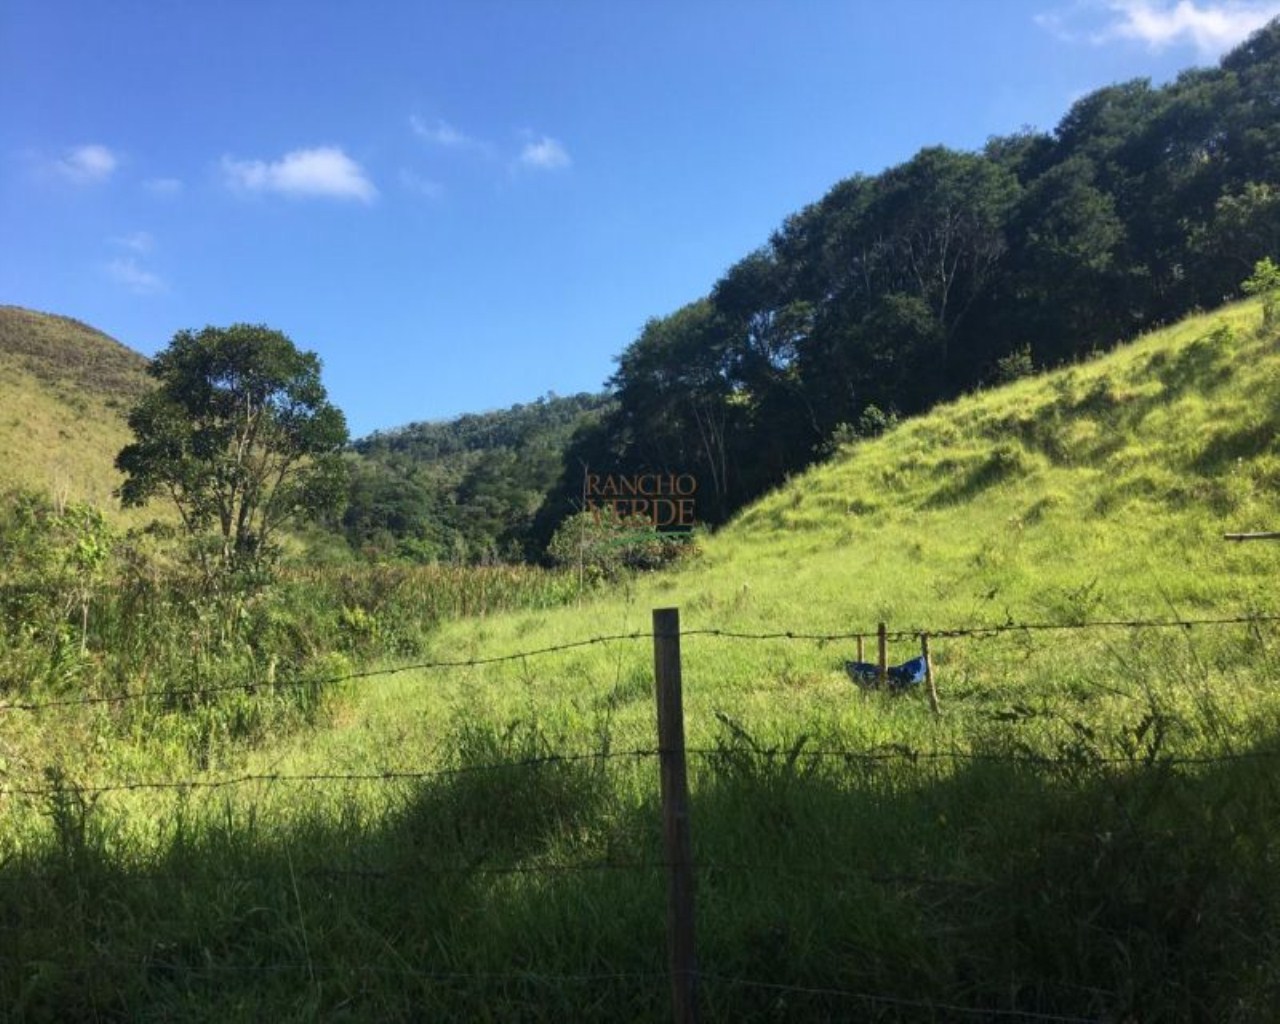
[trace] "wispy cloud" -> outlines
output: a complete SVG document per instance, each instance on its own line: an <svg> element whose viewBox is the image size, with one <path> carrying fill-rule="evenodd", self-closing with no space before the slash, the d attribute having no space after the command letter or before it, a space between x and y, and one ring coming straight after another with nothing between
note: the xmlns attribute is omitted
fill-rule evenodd
<svg viewBox="0 0 1280 1024"><path fill-rule="evenodd" d="M561 143L546 135L525 144L518 158L519 166L542 170L557 170L567 168L573 164L570 155Z"/></svg>
<svg viewBox="0 0 1280 1024"><path fill-rule="evenodd" d="M147 179L142 185L147 192L157 197L170 198L180 195L184 188L183 182L177 178L167 177Z"/></svg>
<svg viewBox="0 0 1280 1024"><path fill-rule="evenodd" d="M401 184L407 190L431 199L438 199L444 194L444 187L440 182L424 177L411 170L402 169L399 176Z"/></svg>
<svg viewBox="0 0 1280 1024"><path fill-rule="evenodd" d="M488 152L491 148L488 143L462 132L443 119L438 119L432 124L415 115L409 118L410 127L415 135L433 145L448 149Z"/></svg>
<svg viewBox="0 0 1280 1024"><path fill-rule="evenodd" d="M164 291L166 287L165 282L156 274L143 268L133 256L127 256L111 260L105 267L107 275L114 281L136 294L149 295Z"/></svg>
<svg viewBox="0 0 1280 1024"><path fill-rule="evenodd" d="M99 144L88 144L71 149L62 157L53 162L53 170L64 179L78 185L87 185L102 182L109 178L116 169L119 163L117 156L107 147Z"/></svg>
<svg viewBox="0 0 1280 1024"><path fill-rule="evenodd" d="M111 239L112 244L120 248L139 254L147 254L154 250L156 243L154 236L148 232L140 230L124 236L118 236Z"/></svg>
<svg viewBox="0 0 1280 1024"><path fill-rule="evenodd" d="M1215 58L1239 43L1280 14L1280 0L1120 0L1082 0L1071 7L1043 13L1034 18L1037 24L1068 41L1103 45L1120 41L1136 41L1154 50L1180 45L1191 45L1205 58Z"/></svg>
<svg viewBox="0 0 1280 1024"><path fill-rule="evenodd" d="M238 160L226 155L222 161L223 176L228 185L239 191L263 193L276 193L291 197L320 197L371 202L377 197L377 190L360 165L345 154L340 147L324 146L291 151L277 161Z"/></svg>

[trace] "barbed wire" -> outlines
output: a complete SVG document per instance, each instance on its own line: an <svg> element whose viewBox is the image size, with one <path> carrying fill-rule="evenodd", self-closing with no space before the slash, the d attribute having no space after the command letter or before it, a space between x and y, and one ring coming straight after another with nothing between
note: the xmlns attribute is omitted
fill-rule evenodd
<svg viewBox="0 0 1280 1024"><path fill-rule="evenodd" d="M109 878L117 882L171 882L188 889L194 883L277 885L282 878L329 882L347 880L359 882L419 880L430 877L471 878L670 872L674 867L689 868L705 883L719 875L765 875L813 879L825 882L860 882L889 887L915 887L977 891L994 884L990 876L964 877L872 868L863 869L798 863L793 859L767 861L740 861L699 858L678 865L664 858L636 859L594 859L556 863L489 864L480 859L470 863L438 864L415 862L394 867L356 866L296 866L283 860L275 863L274 869L192 872L190 865L179 862L166 869L130 867L113 870L104 866L96 871L72 862L63 870L41 869L38 864L29 870L14 856L5 865L5 869L25 882L54 883L73 878L83 881L88 877ZM1096 829L1067 830L1061 829L1040 834L1058 839L1095 840L1100 836ZM1151 832L1165 841L1202 835L1194 829L1160 828ZM0 931L22 930L14 926L0 924Z"/></svg>
<svg viewBox="0 0 1280 1024"><path fill-rule="evenodd" d="M1053 1022L1057 1024L1098 1024L1100 1018L1053 1014L1010 1009L965 1007L960 1005L853 991L829 987L804 986L731 977L699 971L700 980L783 993L855 1000L877 1005L926 1010L936 1013L958 1014L963 1016L1017 1020Z"/></svg>
<svg viewBox="0 0 1280 1024"><path fill-rule="evenodd" d="M470 668L522 660L575 649L621 641L651 638L651 633L634 632L623 634L604 635L526 651L469 659L439 659L409 663L397 666L363 670L317 679L299 679L280 681L253 681L169 689L152 689L108 695L58 699L39 702L0 702L0 711L38 711L55 708L124 703L143 700L172 701L181 698L194 698L236 691L250 692L332 687L347 682L395 675L408 672Z"/></svg>
<svg viewBox="0 0 1280 1024"><path fill-rule="evenodd" d="M87 787L69 780L60 784L37 787L0 787L0 794L46 797L73 792L89 796L107 793L152 790L214 790L258 783L274 784L309 784L422 781L471 773L492 772L592 761L651 758L663 754L660 749L633 749L620 751L603 751L576 753L554 753L511 761L426 769L385 768L362 772L281 773L277 772L250 773L214 779L152 780L133 780Z"/></svg>
<svg viewBox="0 0 1280 1024"><path fill-rule="evenodd" d="M173 962L162 954L131 960L96 956L88 963L54 965L44 958L39 961L42 967L56 966L60 974L85 976L99 972L104 968L181 971L184 975L272 974L335 975L381 975L426 981L491 985L521 983L547 986L631 982L655 983L671 977L666 971L611 971L564 973L545 973L527 970L487 971L431 971L408 966L345 962L334 964L314 961L259 963ZM952 1003L863 992L829 986L803 985L730 976L700 969L694 972L697 982L813 997L836 998L886 1007L921 1010L970 1017L1064 1024L1098 1024L1100 1018L991 1007L973 1007ZM0 963L15 968L28 967L28 960L0 956Z"/></svg>
<svg viewBox="0 0 1280 1024"><path fill-rule="evenodd" d="M749 745L684 748L683 755L708 761L733 761L748 758L763 761L839 761L847 765L895 762L971 762L1051 768L1122 767L1160 768L1213 765L1246 761L1280 759L1280 749L1261 749L1198 755L1154 754L1136 752L1131 756L1108 756L1083 750L1078 755L1041 753L1028 749L1012 752L949 750L919 750L902 744L866 750L765 748ZM71 780L44 786L0 786L0 795L47 797L74 792L89 797L116 792L217 790L255 784L306 784L311 785L422 781L482 772L497 772L594 761L651 759L682 752L651 747L625 750L542 755L513 761L424 769L386 768L363 772L249 773L219 778L155 779L130 780L96 785L84 785Z"/></svg>
<svg viewBox="0 0 1280 1024"><path fill-rule="evenodd" d="M869 763L902 760L914 763L922 761L957 761L1020 764L1051 767L1112 766L1170 766L1203 765L1280 758L1280 750L1267 749L1199 755L1148 755L1136 752L1133 756L1112 756L1083 752L1078 756L1042 754L1029 749L1018 752L995 752L952 750L940 751L918 750L904 745L861 751L833 749L788 751L781 748L763 748L747 746L706 749L687 749L688 755L711 759L732 759L744 756L768 759L840 760L846 763L862 762Z"/></svg>
<svg viewBox="0 0 1280 1024"><path fill-rule="evenodd" d="M134 960L95 956L91 964L73 964L54 963L44 958L39 959L40 967L56 967L61 972L73 974L89 974L104 966L147 970L164 969L180 969L186 973L255 974L301 973L306 974L378 974L432 981L507 983L514 981L531 982L552 985L563 983L592 983L613 980L653 981L668 978L667 974L660 972L616 972L544 974L532 971L511 970L502 972L431 971L402 966L396 967L363 963L324 964L312 961L247 964L206 962L198 963L176 963L166 960L162 955ZM16 957L0 957L0 965L27 967L29 962Z"/></svg>
<svg viewBox="0 0 1280 1024"><path fill-rule="evenodd" d="M510 761L436 768L382 768L361 772L249 773L221 778L136 779L85 787L70 781L39 787L0 787L0 794L47 798L71 792L86 796L118 792L215 790L244 785L329 785L429 780L477 772L495 772L620 759L644 760L678 752L645 748L619 751L552 753ZM1280 750L1229 751L1203 755L1105 756L1084 750L1079 756L1019 751L918 750L902 744L870 749L767 749L748 744L684 749L685 756L709 761L744 757L854 763L957 761L1060 767L1116 766L1157 768L1280 758ZM440 659L349 673L324 679L127 692L115 695L0 705L0 710L27 711L152 699L169 701L237 690L248 691L327 686L415 671L453 670L516 662L596 645L653 638L653 633L637 631L596 637L507 654L461 659ZM665 860L603 860L544 864L411 865L401 869L357 866L287 867L289 877L312 880L379 880L425 875L496 877L528 875L554 876L594 872L657 872L671 869ZM437 982L563 984L667 978L665 973L613 972L545 975L535 972L435 972L368 964L317 964L309 963L256 965L217 964L171 965L194 973L252 971L392 974ZM928 1011L953 1016L1079 1024L1096 1024L1093 1018L1008 1009L979 1008L861 992L832 987L798 985L700 972L699 979L706 983ZM1006 633L1111 629L1164 629L1280 623L1280 615L1260 614L1193 619L1119 619L1074 623L1005 623L959 628L885 631L885 638L898 641L926 634L932 638L984 638ZM894 884L974 887L983 883L969 880L779 864L704 860L691 866L703 876L720 872L771 872ZM705 637L739 641L795 641L829 643L876 637L878 633L743 632L713 628L682 630L680 637ZM149 967L165 961L145 958L138 961L99 960L70 970L90 971L104 966ZM201 876L220 881L252 882L276 880L287 873L283 867L276 873ZM124 877L186 877L173 873L128 872ZM2 958L0 962L27 966L20 958Z"/></svg>
<svg viewBox="0 0 1280 1024"><path fill-rule="evenodd" d="M618 872L650 873L671 871L673 863L662 859L641 860L595 860L561 863L487 865L483 863L445 865L416 863L394 868L329 866L313 867L287 867L282 864L274 871L203 871L193 878L191 871L178 865L168 870L128 869L117 872L120 881L172 882L187 888L195 881L222 884L276 884L283 878L311 881L398 881L428 877L491 877L575 875ZM820 879L824 881L865 882L887 886L915 886L975 890L984 886L978 880L897 872L861 871L845 868L813 867L792 862L750 862L695 860L687 866L704 878L725 874L763 874ZM66 871L46 870L21 871L22 881L50 884L72 878L85 879L84 871L74 867ZM12 926L0 925L0 931L22 930Z"/></svg>
<svg viewBox="0 0 1280 1024"><path fill-rule="evenodd" d="M474 668L531 659L602 644L654 638L653 632L635 631L594 637L517 652L464 659L435 659L382 668L362 670L318 679L297 679L281 681L252 681L168 689L150 689L116 694L37 701L0 701L0 712L13 711L37 712L49 709L114 704L150 700L170 702L238 691L247 692L327 688L354 681L392 676L409 672ZM980 626L936 629L918 628L885 632L886 640L901 641L926 635L933 639L962 638L985 638L1012 632L1063 631L1122 628L1183 628L1280 623L1280 614L1262 614L1193 619L1160 619L1104 620L1076 623L1006 623ZM789 630L769 633L753 633L711 628L681 630L680 638L703 637L752 641L794 640L821 643L877 638L879 632L809 633Z"/></svg>
<svg viewBox="0 0 1280 1024"><path fill-rule="evenodd" d="M1064 631L1123 628L1184 628L1247 624L1280 623L1280 614L1269 613L1193 619L1121 619L1099 620L1070 623L1032 622L1022 623L1009 621L987 625L939 628L917 627L908 629L886 630L886 640L902 641L926 635L932 639L965 638L983 638L1013 632ZM851 632L817 633L786 631L752 633L714 628L681 630L681 637L704 636L738 640L795 640L828 643L841 641L877 639L879 630Z"/></svg>
<svg viewBox="0 0 1280 1024"><path fill-rule="evenodd" d="M282 865L276 871L236 872L200 872L196 878L202 882L229 884L277 883L283 878L311 881L399 881L429 877L493 877L567 875L618 872L653 872L670 870L671 864L660 860L646 861L619 861L602 860L549 864L520 864L486 865L482 862L471 864L445 865L415 863L397 868L357 867L334 867L296 868ZM175 867L170 870L124 869L117 874L124 881L172 882L189 887L193 881L192 872ZM83 880L85 874L81 869L73 868L66 871L39 870L21 873L24 881L52 883L75 877Z"/></svg>

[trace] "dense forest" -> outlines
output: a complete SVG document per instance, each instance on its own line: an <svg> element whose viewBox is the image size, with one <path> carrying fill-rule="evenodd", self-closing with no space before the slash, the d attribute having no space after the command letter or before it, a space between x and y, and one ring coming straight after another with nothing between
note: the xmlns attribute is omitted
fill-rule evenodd
<svg viewBox="0 0 1280 1024"><path fill-rule="evenodd" d="M607 396L585 394L563 397L554 394L500 411L466 415L450 421L417 423L373 435L355 443L350 468L349 502L340 526L349 544L367 558L426 562L483 563L535 559L540 552L531 539L534 517L550 488L562 474L564 453L575 430L596 422L613 404Z"/></svg>
<svg viewBox="0 0 1280 1024"><path fill-rule="evenodd" d="M1163 87L1142 78L1100 89L1079 99L1050 133L1027 129L989 140L979 153L930 146L899 166L842 180L818 201L787 218L762 247L738 260L698 301L650 321L621 355L603 394L546 397L511 409L380 432L353 445L349 505L338 527L352 548L367 558L475 563L543 558L557 526L582 506L585 468L623 478L655 473L696 478L698 520L714 524L845 442L980 387L1086 356L1236 294L1260 258L1280 256L1280 23L1277 19L1211 68L1188 70Z"/></svg>
<svg viewBox="0 0 1280 1024"><path fill-rule="evenodd" d="M985 384L1069 361L1236 294L1257 260L1280 253L1280 23L1277 19L1224 58L1216 68L1188 70L1160 88L1144 78L1107 87L1080 98L1051 133L1028 130L990 139L981 153L926 147L903 165L841 181L819 201L788 218L763 247L739 260L699 301L651 321L621 355L608 387L614 402L574 438L555 489L544 504L534 533L543 542L580 501L583 464L623 472L693 473L699 481L699 516L713 524L829 451L834 442L877 431L894 415L911 415Z"/></svg>

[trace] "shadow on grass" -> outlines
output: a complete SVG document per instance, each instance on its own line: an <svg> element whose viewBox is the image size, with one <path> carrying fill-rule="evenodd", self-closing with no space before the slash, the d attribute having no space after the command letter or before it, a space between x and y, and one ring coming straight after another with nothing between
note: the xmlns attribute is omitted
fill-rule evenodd
<svg viewBox="0 0 1280 1024"><path fill-rule="evenodd" d="M1149 726L1122 757L1092 734L1037 754L1011 726L959 759L888 746L865 756L838 756L802 740L769 749L736 728L691 763L703 1020L1003 1020L1039 1014L1098 1021L1280 1020L1280 872L1276 871L1280 789L1274 771L1280 740L1268 736L1229 759L1193 765L1169 760ZM653 758L614 757L546 760L550 745L537 726L462 729L454 771L412 785L386 784L382 808L340 794L282 831L247 804L176 805L162 855L142 861L103 815L65 786L48 806L57 839L41 853L0 866L0 1000L14 1020L660 1020L666 1018L664 891ZM480 767L503 760L522 763L495 771Z"/></svg>

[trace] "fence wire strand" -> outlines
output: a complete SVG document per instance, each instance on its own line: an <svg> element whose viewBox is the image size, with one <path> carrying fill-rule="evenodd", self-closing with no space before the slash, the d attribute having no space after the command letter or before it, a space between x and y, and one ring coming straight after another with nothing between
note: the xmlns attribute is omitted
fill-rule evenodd
<svg viewBox="0 0 1280 1024"><path fill-rule="evenodd" d="M332 687L346 682L385 677L416 671L464 669L524 660L581 648L621 641L651 638L652 633L634 632L623 634L605 635L526 651L469 659L441 659L410 663L392 667L363 670L314 680L254 681L171 689L154 689L91 697L69 698L38 702L0 702L0 711L38 711L55 708L125 703L153 699L159 702L170 702L184 698L195 698L236 691L249 692Z"/></svg>
<svg viewBox="0 0 1280 1024"><path fill-rule="evenodd" d="M218 790L247 785L339 785L429 781L472 773L526 770L579 763L655 759L674 752L653 748L548 754L510 761L436 768L388 767L359 772L248 773L220 778L133 779L86 787L72 781L37 787L0 787L0 795L50 798L69 793L90 797L121 792ZM774 759L851 764L946 762L992 762L1040 767L1144 767L1187 766L1280 758L1280 750L1263 749L1198 756L1069 757L1024 751L919 750L896 744L862 750L814 748L789 751L744 747L687 748L682 753L707 763L740 756L767 763ZM261 972L342 975L383 974L428 982L485 985L561 985L618 982L656 983L670 978L666 972L543 973L518 970L502 972L435 971L368 963L183 964L158 956L134 960L94 959L92 963L66 966L68 972L90 973L101 969L178 970L194 975ZM280 880L376 882L427 876L461 877L570 876L599 872L658 873L673 868L665 859L616 860L607 858L559 863L492 864L325 865L258 873L232 872L199 875L202 880L241 883L273 883ZM0 711L27 711L150 700L169 702L229 692L324 687L418 671L459 670L521 661L604 644L653 638L653 633L636 631L602 636L506 654L467 658L430 660L312 680L228 684L172 690L148 690L38 702L0 702ZM925 635L937 639L987 638L1009 633L1056 632L1116 629L1185 629L1278 623L1280 614L1253 614L1194 619L1118 619L1076 623L1012 622L957 628L831 633L787 631L755 633L712 628L682 630L681 638L709 638L736 641L798 641L824 644L874 638L901 641ZM921 1010L951 1018L1043 1022L1047 1024L1096 1024L1097 1018L988 1007L980 1008L822 986L810 986L699 971L699 983L787 995L856 1002L888 1009ZM819 867L698 859L690 866L704 878L722 874L785 874L877 884L979 888L982 880ZM124 880L190 881L185 872L121 870L112 874ZM54 882L75 872L48 872L23 876L24 880ZM34 962L18 957L2 957L0 963L30 971Z"/></svg>
<svg viewBox="0 0 1280 1024"><path fill-rule="evenodd" d="M276 772L252 773L213 779L153 780L131 780L96 786L84 786L68 781L59 786L0 788L0 793L47 798L59 793L75 791L83 795L152 790L215 790L259 783L270 784L336 784L407 781L425 781L474 773L495 772L595 761L654 758L663 752L657 749L633 749L621 751L603 751L565 754L557 753L511 761L428 769L379 769L363 772L280 773Z"/></svg>
<svg viewBox="0 0 1280 1024"><path fill-rule="evenodd" d="M169 689L152 689L107 695L64 698L38 702L0 701L0 712L36 712L49 709L119 704L150 700L166 703L238 691L251 693L298 689L323 689L354 681L383 678L410 672L466 669L527 660L603 644L654 638L651 632L637 631L599 636L523 651L465 659L435 659L376 669L368 669L314 680L252 681ZM926 635L932 639L989 638L1008 633L1022 633L1126 628L1139 629L1161 629L1280 623L1280 614L1258 614L1196 619L1164 619L1100 620L1078 623L1007 623L955 628L915 628L885 632L886 641L900 642ZM744 641L793 640L823 644L878 638L878 631L823 633L788 631L752 633L709 627L681 630L680 639L702 637Z"/></svg>
<svg viewBox="0 0 1280 1024"><path fill-rule="evenodd" d="M1052 1022L1056 1024L1099 1024L1100 1019L1017 1010L993 1008L975 1008L951 1004L858 992L828 987L816 987L758 981L699 972L699 979L737 987L751 988L775 992L839 998L864 1002L869 1004L922 1010L980 1018Z"/></svg>
<svg viewBox="0 0 1280 1024"><path fill-rule="evenodd" d="M514 761L429 769L378 769L365 772L253 773L210 779L164 779L130 780L90 786L67 780L61 784L36 787L0 785L0 796L48 797L73 792L89 797L118 792L218 790L256 784L285 784L312 785L423 781L475 773L496 772L578 763L588 761L637 760L658 758L669 751L656 748L569 754L552 754ZM685 748L684 755L708 761L721 761L744 756L766 762L783 758L812 761L835 761L850 764L953 762L1006 764L1048 768L1119 767L1155 768L1211 765L1280 758L1280 749L1259 749L1206 755L1106 756L1092 754L1081 757L1041 754L1030 751L1015 753L950 750L918 750L904 746L885 749L857 750L824 749L789 751L765 748Z"/></svg>

